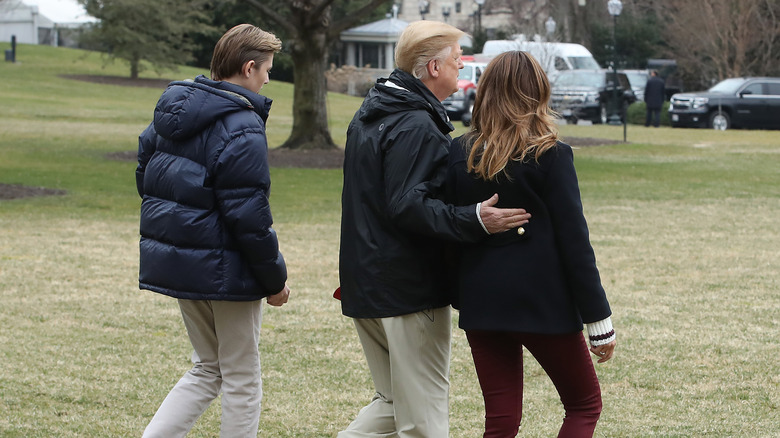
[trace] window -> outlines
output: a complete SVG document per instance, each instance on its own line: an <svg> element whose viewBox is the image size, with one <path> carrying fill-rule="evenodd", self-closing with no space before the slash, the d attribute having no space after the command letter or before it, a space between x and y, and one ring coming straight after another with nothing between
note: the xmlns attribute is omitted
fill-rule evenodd
<svg viewBox="0 0 780 438"><path fill-rule="evenodd" d="M780 82L776 83L767 83L767 92L766 94L780 97Z"/></svg>
<svg viewBox="0 0 780 438"><path fill-rule="evenodd" d="M605 86L605 77L606 75L600 72L595 72L572 70L564 71L557 75L555 81L554 80L556 86L578 86L598 88ZM613 74L609 74L610 78Z"/></svg>
<svg viewBox="0 0 780 438"><path fill-rule="evenodd" d="M620 74L618 74L618 81L620 85L623 89L631 89L631 86L626 75Z"/></svg>
<svg viewBox="0 0 780 438"><path fill-rule="evenodd" d="M759 83L752 83L744 88L740 93L742 94L753 95L762 95L764 94L763 89L763 84Z"/></svg>

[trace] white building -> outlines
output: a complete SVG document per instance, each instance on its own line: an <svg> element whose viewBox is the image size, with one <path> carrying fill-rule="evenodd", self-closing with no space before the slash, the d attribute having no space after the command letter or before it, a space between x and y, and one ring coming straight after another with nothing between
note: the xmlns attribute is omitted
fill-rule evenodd
<svg viewBox="0 0 780 438"><path fill-rule="evenodd" d="M370 66L374 68L390 70L394 69L394 49L400 35L408 25L407 21L399 20L394 15L385 19L346 30L340 34L340 39L344 45L345 65L364 67Z"/></svg>
<svg viewBox="0 0 780 438"><path fill-rule="evenodd" d="M57 46L75 46L76 42L74 37L83 26L98 21L93 17L89 16L80 4L75 0L1 0L0 5L0 41L10 42L12 36L16 36L16 42L26 44L39 44Z"/></svg>
<svg viewBox="0 0 780 438"><path fill-rule="evenodd" d="M480 28L489 34L496 30L510 26L513 21L513 13L506 0L396 0L399 7L398 17L409 22L423 19L446 22L472 35Z"/></svg>
<svg viewBox="0 0 780 438"><path fill-rule="evenodd" d="M340 38L342 45L343 65L354 66L361 68L371 68L390 71L394 68L394 49L400 35L409 23L422 19L448 22L470 33L477 8L470 7L466 10L464 5L478 5L472 0L464 0L460 2L449 2L441 0L425 1L424 14L419 15L421 3L417 0L403 0L395 3L385 19L377 21L349 29L341 33ZM463 46L472 46L471 37L467 35L458 42Z"/></svg>

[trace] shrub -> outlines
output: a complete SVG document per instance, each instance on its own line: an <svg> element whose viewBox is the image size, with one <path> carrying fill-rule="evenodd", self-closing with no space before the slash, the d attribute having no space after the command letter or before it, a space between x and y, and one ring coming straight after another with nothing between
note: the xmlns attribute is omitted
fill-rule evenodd
<svg viewBox="0 0 780 438"><path fill-rule="evenodd" d="M627 112L627 121L629 124L644 125L646 120L646 103L642 101L637 101L629 106ZM661 114L660 122L662 126L671 126L668 110L669 106L669 101L663 103Z"/></svg>

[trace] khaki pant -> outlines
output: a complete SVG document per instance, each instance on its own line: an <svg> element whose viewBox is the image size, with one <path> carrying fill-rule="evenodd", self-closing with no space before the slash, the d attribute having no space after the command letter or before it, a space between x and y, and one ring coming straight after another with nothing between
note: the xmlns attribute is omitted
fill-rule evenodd
<svg viewBox="0 0 780 438"><path fill-rule="evenodd" d="M258 347L262 315L262 300L246 302L179 300L180 308L189 337L194 350L192 360L194 365L178 382L165 399L144 432L143 438L159 437L164 438L185 437L198 418L222 391L222 414L220 436L224 438L257 437L262 389L260 362Z"/></svg>
<svg viewBox="0 0 780 438"><path fill-rule="evenodd" d="M448 377L451 343L451 311L449 306L396 317L373 319L354 319L355 324L375 387L376 393L371 403L363 408L348 428L338 434L338 438L446 438L448 434L448 406L449 384Z"/></svg>

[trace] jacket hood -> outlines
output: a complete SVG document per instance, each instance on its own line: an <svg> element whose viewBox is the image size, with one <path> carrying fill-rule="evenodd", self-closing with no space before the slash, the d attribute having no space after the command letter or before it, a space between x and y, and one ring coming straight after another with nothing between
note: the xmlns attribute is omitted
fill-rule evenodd
<svg viewBox="0 0 780 438"><path fill-rule="evenodd" d="M441 103L421 81L410 74L396 68L391 74L389 78L379 78L376 84L370 91L359 111L359 119L364 122L370 122L384 117L388 115L413 110L419 110L428 112L442 133L447 134L455 129L450 122L445 109Z"/></svg>
<svg viewBox="0 0 780 438"><path fill-rule="evenodd" d="M268 116L272 100L252 92L240 86L224 81L213 81L200 74L194 81L179 81L171 82L160 98L155 108L154 117L154 127L157 133L165 138L173 140L184 140L191 137L230 113L246 110L254 111L265 121Z"/></svg>

